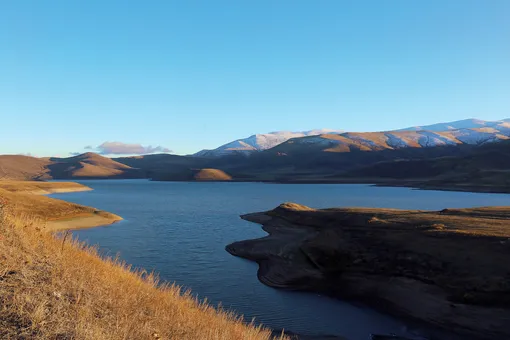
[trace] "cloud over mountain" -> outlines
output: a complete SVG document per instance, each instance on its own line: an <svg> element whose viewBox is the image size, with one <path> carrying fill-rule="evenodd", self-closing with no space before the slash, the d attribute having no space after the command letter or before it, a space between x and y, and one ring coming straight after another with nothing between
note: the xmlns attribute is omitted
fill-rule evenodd
<svg viewBox="0 0 510 340"><path fill-rule="evenodd" d="M173 151L165 147L161 146L144 146L140 144L133 144L118 142L105 142L100 145L96 147L86 146L85 149L93 151L103 155L121 155L140 154L163 153L169 153Z"/></svg>

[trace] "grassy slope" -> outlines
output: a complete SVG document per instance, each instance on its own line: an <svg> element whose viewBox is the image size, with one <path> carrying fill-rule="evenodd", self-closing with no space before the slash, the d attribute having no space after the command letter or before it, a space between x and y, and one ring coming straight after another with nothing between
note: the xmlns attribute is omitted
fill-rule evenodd
<svg viewBox="0 0 510 340"><path fill-rule="evenodd" d="M81 184L73 182L53 182L31 181L24 181L2 180L0 183L0 188L12 192L20 192L40 194L46 194L60 192L67 192L86 191L91 190L90 188Z"/></svg>
<svg viewBox="0 0 510 340"><path fill-rule="evenodd" d="M44 222L41 227L49 231L53 231L71 228L80 228L91 227L110 224L123 219L116 215L90 207L80 205L60 200L34 194L21 192L12 192L0 188L0 201L9 207L10 210L14 211L21 216L29 216Z"/></svg>
<svg viewBox="0 0 510 340"><path fill-rule="evenodd" d="M194 178L198 181L228 181L232 180L232 177L228 174L221 170L215 169L200 169L194 174Z"/></svg>
<svg viewBox="0 0 510 340"><path fill-rule="evenodd" d="M95 213L95 209L41 196L10 192L0 188L0 338L33 339L233 339L271 339L271 332L242 322L238 317L197 302L187 293L182 293L178 287L159 284L154 275L141 271L133 272L130 267L114 259L101 259L95 249L65 238L58 239L41 227L45 222Z"/></svg>
<svg viewBox="0 0 510 340"><path fill-rule="evenodd" d="M243 323L233 315L216 310L207 305L198 303L188 293L182 294L178 287L159 284L155 277L142 271L133 273L129 267L116 260L101 259L95 250L72 241L59 240L37 228L37 223L25 218L6 216L0 222L0 318L0 338L55 339L248 339L270 339L270 332Z"/></svg>

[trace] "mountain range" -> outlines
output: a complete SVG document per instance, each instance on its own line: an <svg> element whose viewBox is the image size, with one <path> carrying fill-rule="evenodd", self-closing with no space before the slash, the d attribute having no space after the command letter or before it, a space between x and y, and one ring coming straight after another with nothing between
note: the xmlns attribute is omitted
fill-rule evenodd
<svg viewBox="0 0 510 340"><path fill-rule="evenodd" d="M211 150L202 150L192 156L199 157L220 157L235 154L248 155L273 148L284 143L311 146L327 146L333 149L340 149L353 146L361 149L386 148L421 147L462 144L479 144L508 138L510 134L510 119L495 121L487 121L476 119L467 119L457 121L421 126L410 127L393 131L364 133L354 132L345 132L341 130L323 129L298 132L281 131L254 135L227 143Z"/></svg>
<svg viewBox="0 0 510 340"><path fill-rule="evenodd" d="M253 152L266 150L278 145L290 139L308 136L313 136L331 133L339 133L343 131L339 130L320 129L318 130L313 130L301 132L280 131L263 134L256 134L246 138L236 140L225 144L213 150L202 150L194 154L194 156L203 157L219 157L235 153L248 155Z"/></svg>
<svg viewBox="0 0 510 340"><path fill-rule="evenodd" d="M148 178L154 180L187 181L201 180L285 182L290 183L367 183L462 190L495 191L510 192L510 120L490 122L473 119L383 132L367 132L311 131L298 133L298 138L292 133L273 133L257 139L257 134L246 143L252 147L243 147L239 139L230 146L242 146L235 150L224 146L201 155L185 156L158 154L130 157L108 158L91 152L67 158L39 158L17 155L0 155L0 179L42 180L57 179ZM217 149L220 155L213 155Z"/></svg>

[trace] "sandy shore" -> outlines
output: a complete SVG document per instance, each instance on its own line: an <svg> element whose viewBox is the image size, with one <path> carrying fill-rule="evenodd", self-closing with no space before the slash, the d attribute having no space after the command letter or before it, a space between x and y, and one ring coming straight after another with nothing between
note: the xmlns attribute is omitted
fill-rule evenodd
<svg viewBox="0 0 510 340"><path fill-rule="evenodd" d="M40 195L46 195L54 193L65 193L76 192L89 191L94 190L89 187L75 182L53 182L31 181L22 181L4 180L0 180L0 188L14 193L20 193Z"/></svg>
<svg viewBox="0 0 510 340"><path fill-rule="evenodd" d="M0 181L0 201L14 214L29 216L45 224L45 230L52 232L65 230L89 228L107 225L123 220L120 216L93 208L45 196L54 193L63 193L89 191L93 189L78 183L72 182L47 182L25 181Z"/></svg>
<svg viewBox="0 0 510 340"><path fill-rule="evenodd" d="M123 220L120 216L102 211L98 211L100 212L84 216L78 216L60 219L46 222L45 230L52 232L67 230L73 230L89 228L110 225L117 222Z"/></svg>

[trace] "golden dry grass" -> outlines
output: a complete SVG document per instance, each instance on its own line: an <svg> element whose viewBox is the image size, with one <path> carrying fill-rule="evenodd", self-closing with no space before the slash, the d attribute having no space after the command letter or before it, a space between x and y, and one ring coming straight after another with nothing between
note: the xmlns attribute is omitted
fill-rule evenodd
<svg viewBox="0 0 510 340"><path fill-rule="evenodd" d="M51 162L47 159L41 159L33 157L20 155L0 155L0 180L8 179L21 180L27 180L35 178L43 178L47 177L48 168L47 167Z"/></svg>
<svg viewBox="0 0 510 340"><path fill-rule="evenodd" d="M232 177L223 171L218 169L212 169L206 168L208 169L200 169L194 176L196 180L201 181L228 181L232 180Z"/></svg>
<svg viewBox="0 0 510 340"><path fill-rule="evenodd" d="M46 194L60 192L65 192L84 191L91 190L90 188L84 185L78 183L72 182L53 182L31 181L3 180L0 183L0 188L12 192L21 192L41 194Z"/></svg>
<svg viewBox="0 0 510 340"><path fill-rule="evenodd" d="M20 192L11 192L0 188L0 200L6 202L11 209L21 215L30 216L45 221L53 221L63 219L92 216L98 213L97 209L68 202L43 196Z"/></svg>
<svg viewBox="0 0 510 340"><path fill-rule="evenodd" d="M159 283L157 277L144 271L135 271L117 259L101 259L96 250L66 237L57 239L49 233L43 231L38 220L10 208L2 214L0 221L0 338L5 339L218 339L271 339L271 332L244 322L235 315L213 308L192 298L189 292L182 292L179 287Z"/></svg>

